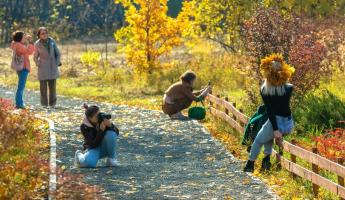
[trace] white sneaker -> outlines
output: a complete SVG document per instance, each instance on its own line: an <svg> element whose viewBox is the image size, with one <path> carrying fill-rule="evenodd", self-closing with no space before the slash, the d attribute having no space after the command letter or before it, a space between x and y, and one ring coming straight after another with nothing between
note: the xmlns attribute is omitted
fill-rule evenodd
<svg viewBox="0 0 345 200"><path fill-rule="evenodd" d="M109 167L113 167L120 166L120 164L118 160L117 159L107 158L106 166L107 165Z"/></svg>
<svg viewBox="0 0 345 200"><path fill-rule="evenodd" d="M74 163L75 167L82 167L80 162L80 158L83 154L81 150L77 150L75 153Z"/></svg>

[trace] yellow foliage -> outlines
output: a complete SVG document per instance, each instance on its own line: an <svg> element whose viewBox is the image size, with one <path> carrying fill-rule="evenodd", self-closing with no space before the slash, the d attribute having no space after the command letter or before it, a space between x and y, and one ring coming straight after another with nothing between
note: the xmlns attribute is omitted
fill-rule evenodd
<svg viewBox="0 0 345 200"><path fill-rule="evenodd" d="M97 75L109 80L109 74L111 77L114 73L107 74L108 71L109 73L109 63L106 61L102 61L101 54L101 53L96 51L92 51L88 50L90 51L85 52L81 55L80 59L84 67L85 66L86 66L88 70L88 72L94 71L96 74Z"/></svg>
<svg viewBox="0 0 345 200"><path fill-rule="evenodd" d="M127 0L116 0L115 3L121 3L126 9L125 17L128 24L127 26L117 31L114 35L116 39L121 45L120 50L126 53L127 61L129 65L133 67L138 72L148 72L150 73L161 68L161 61L159 58L170 53L173 48L182 44L183 42L182 37L185 31L187 31L190 26L189 16L185 10L191 8L188 2L184 3L184 12L176 18L172 18L167 15L168 8L167 5L167 0L135 0L131 1Z"/></svg>
<svg viewBox="0 0 345 200"><path fill-rule="evenodd" d="M235 52L239 50L241 45L240 44L241 25L243 21L251 16L253 8L255 8L257 3L255 1L241 0L194 0L195 4L195 30L198 34L198 35L216 42L226 49L231 50Z"/></svg>
<svg viewBox="0 0 345 200"><path fill-rule="evenodd" d="M18 115L11 114L9 110L4 109L3 104L0 108L0 162L0 199L29 199L27 198L34 199L45 196L47 191L41 188L43 187L47 188L48 173L49 169L48 163L49 158L49 139L48 132L36 127L44 127L44 123L32 117L31 113L27 112L22 112Z"/></svg>
<svg viewBox="0 0 345 200"><path fill-rule="evenodd" d="M99 65L101 60L101 56L100 52L88 51L86 52L85 52L81 55L80 59L83 65L88 67L90 72L90 68L97 68Z"/></svg>
<svg viewBox="0 0 345 200"><path fill-rule="evenodd" d="M280 54L272 54L268 56L261 60L260 68L264 77L266 78L269 83L275 86L280 86L286 83L290 78L295 71L294 67L291 66L285 62L282 55Z"/></svg>

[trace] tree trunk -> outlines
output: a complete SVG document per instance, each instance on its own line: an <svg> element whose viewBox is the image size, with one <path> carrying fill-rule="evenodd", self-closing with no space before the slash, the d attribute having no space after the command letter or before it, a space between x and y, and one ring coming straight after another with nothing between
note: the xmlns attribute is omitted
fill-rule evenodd
<svg viewBox="0 0 345 200"><path fill-rule="evenodd" d="M49 19L50 13L50 0L43 0L42 3L40 18L41 21L47 21Z"/></svg>

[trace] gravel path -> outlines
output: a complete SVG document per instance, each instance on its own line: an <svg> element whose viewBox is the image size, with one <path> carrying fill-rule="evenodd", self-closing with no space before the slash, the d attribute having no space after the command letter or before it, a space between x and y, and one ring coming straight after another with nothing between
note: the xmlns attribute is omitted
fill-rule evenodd
<svg viewBox="0 0 345 200"><path fill-rule="evenodd" d="M119 127L121 134L118 141L118 158L122 165L120 167L112 168L101 167L103 163L99 163L99 167L95 169L76 169L73 165L74 151L81 148L82 140L79 128L83 115L83 110L81 106L84 101L76 98L59 97L58 101L59 107L55 110L50 111L44 110L39 106L39 94L29 90L25 96L27 104L38 113L54 120L58 140L57 145L57 164L65 168L72 173L84 173L86 183L97 185L105 189L104 196L110 199L241 199L278 199L260 180L241 172L242 163L225 150L219 142L214 140L210 134L196 121L171 121L159 111L146 110L125 106L117 106L101 103L97 103L104 111L112 113L114 121ZM14 89L0 87L0 97L7 98L12 98Z"/></svg>

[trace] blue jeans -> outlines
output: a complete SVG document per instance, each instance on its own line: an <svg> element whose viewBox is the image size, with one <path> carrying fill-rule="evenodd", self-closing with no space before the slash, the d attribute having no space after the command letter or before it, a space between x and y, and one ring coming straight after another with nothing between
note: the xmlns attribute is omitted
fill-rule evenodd
<svg viewBox="0 0 345 200"><path fill-rule="evenodd" d="M90 149L88 149L80 159L79 161L82 167L96 167L97 165L98 160L104 158L110 158L115 159L115 153L117 134L113 131L107 131L101 143L98 147Z"/></svg>
<svg viewBox="0 0 345 200"><path fill-rule="evenodd" d="M249 160L254 161L256 160L261 150L262 146L264 146L264 154L269 156L272 152L273 146L274 133L273 128L271 123L268 119L266 122L260 130L254 141L250 151ZM294 123L292 117L286 117L276 116L276 119L279 131L285 135L291 133L294 126Z"/></svg>
<svg viewBox="0 0 345 200"><path fill-rule="evenodd" d="M18 76L18 85L16 93L15 102L16 100L16 107L18 108L22 108L24 107L23 96L26 83L29 72L27 69L23 69L22 71L17 72Z"/></svg>

